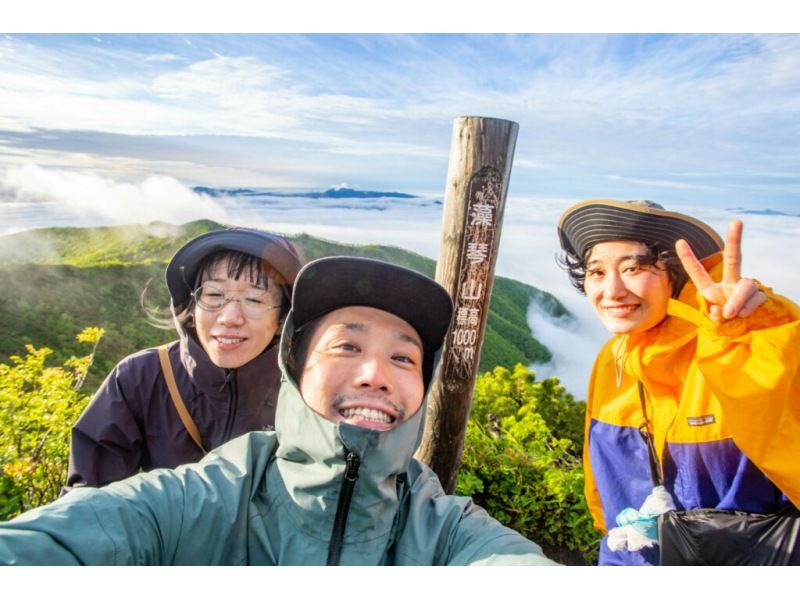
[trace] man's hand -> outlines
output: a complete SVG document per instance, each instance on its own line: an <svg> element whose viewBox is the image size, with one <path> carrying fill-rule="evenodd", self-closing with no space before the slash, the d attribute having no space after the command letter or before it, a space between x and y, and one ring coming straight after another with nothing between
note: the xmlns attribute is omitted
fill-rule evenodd
<svg viewBox="0 0 800 598"><path fill-rule="evenodd" d="M709 304L710 318L716 321L747 316L754 312L766 299L766 295L760 290L752 279L741 278L741 243L743 223L737 219L729 223L723 254L723 276L721 282L715 282L697 258L686 240L678 240L675 246L676 252L689 277Z"/></svg>

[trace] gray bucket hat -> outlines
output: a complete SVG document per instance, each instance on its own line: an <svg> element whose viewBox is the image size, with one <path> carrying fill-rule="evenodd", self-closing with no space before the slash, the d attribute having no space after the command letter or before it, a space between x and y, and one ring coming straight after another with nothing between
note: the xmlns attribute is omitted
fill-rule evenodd
<svg viewBox="0 0 800 598"><path fill-rule="evenodd" d="M294 245L284 238L269 232L245 228L232 228L205 233L189 241L176 252L166 269L166 281L176 314L187 307L201 264L206 257L220 251L234 250L263 259L279 272L291 285L303 264Z"/></svg>
<svg viewBox="0 0 800 598"><path fill-rule="evenodd" d="M309 322L337 309L352 306L364 306L376 308L393 314L407 322L420 336L423 346L423 378L426 389L432 376L436 354L442 345L452 317L453 305L449 294L443 287L430 278L412 270L375 259L337 256L318 259L309 263L300 271L295 282L292 301L292 319L296 331Z"/></svg>
<svg viewBox="0 0 800 598"><path fill-rule="evenodd" d="M563 214L558 224L558 232L562 248L569 254L582 259L590 248L599 242L617 240L631 240L650 244L656 242L672 250L677 240L683 239L687 241L698 258L703 259L723 250L723 241L713 229L699 220L680 213L667 211L658 203L647 201L630 202L606 199L591 199L574 204Z"/></svg>

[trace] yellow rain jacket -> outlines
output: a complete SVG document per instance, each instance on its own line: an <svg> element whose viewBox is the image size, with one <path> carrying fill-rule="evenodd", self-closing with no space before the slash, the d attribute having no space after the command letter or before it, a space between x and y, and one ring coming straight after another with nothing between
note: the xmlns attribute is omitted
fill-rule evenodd
<svg viewBox="0 0 800 598"><path fill-rule="evenodd" d="M647 413L666 485L678 509L710 508L731 509L762 513L775 511L789 501L800 507L800 307L762 287L768 298L752 315L720 323L710 320L706 302L689 281L678 298L669 300L668 316L660 325L639 334L615 336L604 345L596 360L588 391L585 450L585 493L596 527L605 533L615 525L615 516L626 507L638 508L652 489L647 450L638 430L644 419L636 380L644 384ZM658 547L633 552L609 550L603 539L599 564L658 564ZM715 281L719 279L722 267L720 254L708 258L705 263Z"/></svg>

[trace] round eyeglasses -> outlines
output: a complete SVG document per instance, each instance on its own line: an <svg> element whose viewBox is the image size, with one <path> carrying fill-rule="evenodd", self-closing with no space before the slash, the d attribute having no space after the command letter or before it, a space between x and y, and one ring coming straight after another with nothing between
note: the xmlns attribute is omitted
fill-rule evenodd
<svg viewBox="0 0 800 598"><path fill-rule="evenodd" d="M213 312L220 311L229 302L233 301L238 302L243 313L247 317L253 319L262 319L267 317L272 309L280 308L280 304L275 305L268 303L272 298L268 291L250 291L243 293L228 293L211 283L205 283L193 291L192 295L198 307L206 311Z"/></svg>

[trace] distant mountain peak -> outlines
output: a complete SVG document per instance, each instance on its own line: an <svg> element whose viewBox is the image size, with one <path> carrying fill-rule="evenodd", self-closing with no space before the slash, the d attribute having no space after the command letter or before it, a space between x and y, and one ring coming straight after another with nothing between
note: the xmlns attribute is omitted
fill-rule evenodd
<svg viewBox="0 0 800 598"><path fill-rule="evenodd" d="M193 187L193 191L214 197L229 196L263 196L286 197L302 197L318 199L332 198L336 199L353 198L366 198L370 199L381 198L390 198L411 199L419 196L400 192L384 191L361 190L343 186L332 187L324 191L282 191L241 188L216 188L199 186Z"/></svg>
<svg viewBox="0 0 800 598"><path fill-rule="evenodd" d="M799 215L776 210L770 208L758 209L748 209L740 207L729 208L729 211L741 214L775 216L785 216L798 217Z"/></svg>

